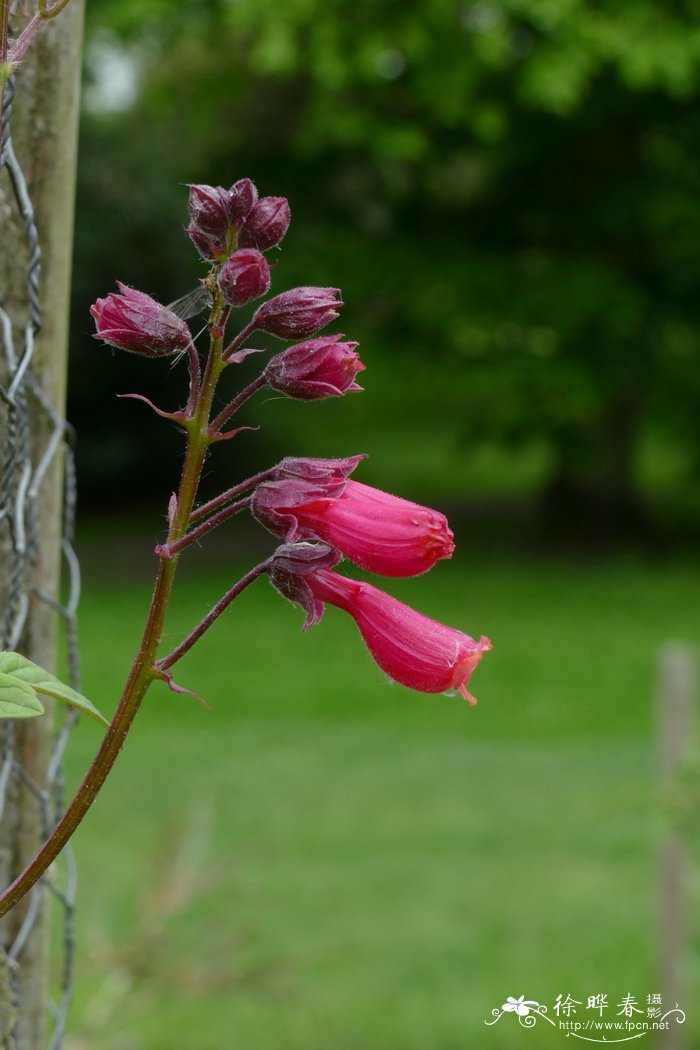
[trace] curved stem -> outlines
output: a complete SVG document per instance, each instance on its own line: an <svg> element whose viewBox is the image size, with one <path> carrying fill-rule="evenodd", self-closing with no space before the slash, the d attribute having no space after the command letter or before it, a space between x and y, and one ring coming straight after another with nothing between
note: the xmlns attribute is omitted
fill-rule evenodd
<svg viewBox="0 0 700 1050"><path fill-rule="evenodd" d="M252 319L234 338L224 351L222 356L225 363L229 362L232 356L242 345L246 338L256 330L256 324Z"/></svg>
<svg viewBox="0 0 700 1050"><path fill-rule="evenodd" d="M264 373L262 373L238 394L215 418L211 423L209 428L209 432L212 436L216 434L236 411L260 389L267 384L267 379Z"/></svg>
<svg viewBox="0 0 700 1050"><path fill-rule="evenodd" d="M202 636L215 621L241 592L260 576L267 572L273 560L268 559L252 569L240 580L217 602L203 619L181 643L165 657L157 661L155 665L156 671L165 671L175 664Z"/></svg>
<svg viewBox="0 0 700 1050"><path fill-rule="evenodd" d="M18 64L24 57L40 30L45 19L41 14L35 14L27 24L22 32L10 49L6 57L8 63L13 71Z"/></svg>
<svg viewBox="0 0 700 1050"><path fill-rule="evenodd" d="M248 478L194 510L190 516L189 523L190 525L213 512L225 504L230 502L237 496L249 489L255 487L260 483L267 480L273 476L276 468L270 468Z"/></svg>
<svg viewBox="0 0 700 1050"><path fill-rule="evenodd" d="M156 655L160 643L178 562L178 554L171 558L161 557L153 595L142 639L117 708L103 741L78 791L50 836L24 870L0 897L0 917L6 913L25 896L63 849L86 814L112 768L151 682L159 677L156 668ZM194 503L206 454L211 442L207 429L217 382L223 368L222 355L223 337L213 337L199 397L191 420L186 421L187 444L175 510L166 542L173 545L184 535ZM220 294L214 297L210 320L213 327L219 319L224 305Z"/></svg>
<svg viewBox="0 0 700 1050"><path fill-rule="evenodd" d="M232 504L206 520L200 525L184 535L174 543L157 549L157 553L162 553L167 557L172 557L179 553L192 543L238 513L250 507L252 496L248 496L236 503Z"/></svg>

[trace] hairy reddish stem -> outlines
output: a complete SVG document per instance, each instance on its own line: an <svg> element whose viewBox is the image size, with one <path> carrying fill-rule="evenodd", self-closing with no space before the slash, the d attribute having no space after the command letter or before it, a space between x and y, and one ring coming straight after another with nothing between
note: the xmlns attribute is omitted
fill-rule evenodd
<svg viewBox="0 0 700 1050"><path fill-rule="evenodd" d="M266 385L267 380L264 374L261 374L239 393L215 418L210 425L209 432L212 436L218 433L230 418L244 404L260 389Z"/></svg>
<svg viewBox="0 0 700 1050"><path fill-rule="evenodd" d="M229 363L232 355L241 348L245 340L255 331L257 326L252 319L234 338L224 351L222 358L225 363Z"/></svg>
<svg viewBox="0 0 700 1050"><path fill-rule="evenodd" d="M169 654L156 662L155 667L156 671L166 671L176 663L202 636L215 621L241 592L260 576L267 572L273 559L268 559L252 569L233 586L212 608L209 612L185 639Z"/></svg>
<svg viewBox="0 0 700 1050"><path fill-rule="evenodd" d="M173 544L166 544L161 547L156 548L156 552L167 557L172 557L179 553L192 543L200 538L233 516L250 507L252 495L226 507L206 520L200 525L184 535Z"/></svg>
<svg viewBox="0 0 700 1050"><path fill-rule="evenodd" d="M273 476L275 468L270 468L248 478L194 510L190 516L189 525L212 513L220 507L232 501L237 496Z"/></svg>

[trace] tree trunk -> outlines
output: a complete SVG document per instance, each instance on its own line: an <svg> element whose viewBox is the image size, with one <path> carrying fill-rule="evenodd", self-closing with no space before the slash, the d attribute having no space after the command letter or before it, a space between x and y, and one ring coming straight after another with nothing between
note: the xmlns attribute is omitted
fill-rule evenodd
<svg viewBox="0 0 700 1050"><path fill-rule="evenodd" d="M16 79L16 96L10 120L14 149L25 176L34 211L42 257L41 298L42 324L31 368L48 403L61 416L64 410L67 363L67 335L75 182L82 17L82 0L72 0L67 9L46 26L23 62ZM36 504L36 553L21 585L29 600L29 613L18 647L34 661L51 670L55 662L56 616L49 606L30 594L34 587L51 596L57 596L60 559L62 469L60 457L55 457L41 485ZM47 926L44 902L18 957L19 966L10 982L7 970L0 972L0 1049L41 1050L45 1044ZM13 323L15 348L20 354L29 313L26 284L29 255L23 226L6 171L0 179L0 297ZM24 866L42 840L42 816L35 798L15 775L7 791L0 835L0 879L5 886ZM0 724L0 742L7 747L12 739L15 758L38 786L44 785L51 729L49 717ZM16 563L7 517L0 527L0 623L4 621L13 569ZM30 443L34 468L47 445L53 427L30 398ZM0 944L6 951L12 945L32 903L30 897L0 923ZM4 404L0 413L3 440L12 422L11 413ZM0 382L7 388L6 361L0 355Z"/></svg>

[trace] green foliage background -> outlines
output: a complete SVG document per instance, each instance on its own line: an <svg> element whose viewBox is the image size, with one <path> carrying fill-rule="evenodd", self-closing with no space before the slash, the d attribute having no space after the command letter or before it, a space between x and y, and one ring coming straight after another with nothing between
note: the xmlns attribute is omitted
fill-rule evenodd
<svg viewBox="0 0 700 1050"><path fill-rule="evenodd" d="M372 451L378 474L416 493L458 502L492 493L536 497L548 536L646 535L679 520L696 521L700 426L699 336L700 186L699 132L700 4L557 0L459 3L454 0L286 1L195 2L99 0L89 5L88 70L95 74L114 47L134 61L139 85L135 103L122 112L86 112L82 138L74 334L73 416L96 438L83 452L83 482L99 496L157 485L163 468L155 452L170 447L156 424L148 431L149 461L143 460L141 418L130 441L115 433L109 391L122 382L143 386L143 368L117 359L111 371L90 344L87 305L111 286L115 275L168 301L185 292L202 272L183 233L187 181L223 183L252 174L263 191L290 197L294 222L280 255L274 290L300 283L340 284L347 302L341 328L363 343L368 391L363 403L251 411L265 423L261 435L240 441L236 457L257 466L288 448L291 425L299 452ZM180 387L153 366L152 387L177 399Z"/></svg>

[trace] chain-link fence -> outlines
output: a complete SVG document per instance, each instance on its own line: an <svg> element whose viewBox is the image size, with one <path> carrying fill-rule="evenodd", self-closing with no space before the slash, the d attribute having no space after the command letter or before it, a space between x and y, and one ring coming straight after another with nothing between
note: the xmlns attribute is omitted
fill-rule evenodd
<svg viewBox="0 0 700 1050"><path fill-rule="evenodd" d="M62 620L67 646L70 684L79 689L79 664L76 637L76 613L80 584L79 567L72 543L75 505L75 475L69 426L53 409L32 368L36 337L41 327L41 251L27 181L13 148L11 129L15 85L12 78L5 86L2 144L0 158L0 231L10 221L20 224L26 246L26 274L23 279L27 302L21 303L22 323L17 321L18 310L9 311L5 289L0 287L0 432L2 436L0 471L0 588L5 604L0 610L0 649L21 650L32 606L39 600ZM36 886L11 941L0 947L0 976L10 1008L0 1020L0 1046L24 1050L19 1019L22 1013L21 958L44 909L47 890L60 914L62 932L60 971L56 997L46 1005L50 1013L48 1048L56 1050L61 1044L71 992L74 941L75 871L72 853L66 849L59 864ZM10 806L34 807L42 836L47 837L61 812L63 790L62 757L76 713L56 711L57 727L52 739L48 767L38 782L21 761L17 744L19 724L11 720L0 720L0 825ZM65 569L64 598L59 602L36 582L42 555L38 521L46 477L59 459L63 460L64 492L61 543Z"/></svg>

